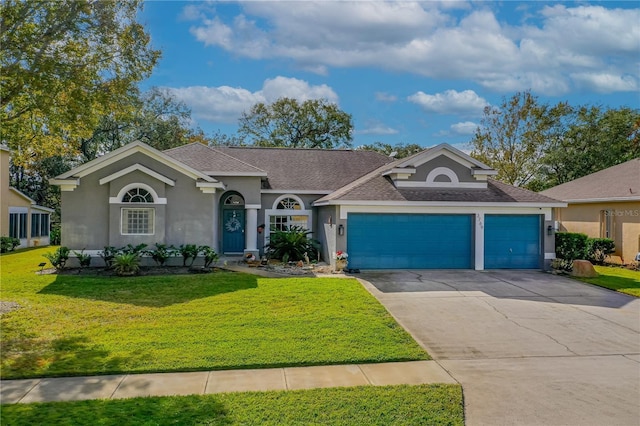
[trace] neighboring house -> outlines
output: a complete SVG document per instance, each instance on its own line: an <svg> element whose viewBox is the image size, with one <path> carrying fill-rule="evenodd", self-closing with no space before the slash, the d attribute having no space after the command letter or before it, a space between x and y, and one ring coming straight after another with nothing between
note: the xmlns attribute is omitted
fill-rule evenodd
<svg viewBox="0 0 640 426"><path fill-rule="evenodd" d="M226 147L211 148L195 143L162 152L136 141L52 179L62 190L62 244L73 249L99 250L106 246L146 243L185 244L206 244L225 254L262 254L271 232L297 226L309 229L320 243L322 259L333 262L336 250L348 251L351 268L460 268L467 269L502 268L542 268L554 255L553 236L547 233L553 207L565 207L565 203L489 179L495 171L453 147L443 144L398 161L370 151ZM261 234L260 224L267 225Z"/></svg>
<svg viewBox="0 0 640 426"><path fill-rule="evenodd" d="M20 239L20 247L28 247L49 245L50 223L50 217L54 210L49 208L37 205L35 201L16 189L9 186L9 173L10 152L7 148L0 146L0 236L8 236Z"/></svg>
<svg viewBox="0 0 640 426"><path fill-rule="evenodd" d="M623 263L627 264L633 261L640 251L640 157L541 192L541 194L568 202L568 207L554 209L554 217L559 223L563 231L584 233L591 237L609 238L614 240L616 248L615 255L620 256Z"/></svg>

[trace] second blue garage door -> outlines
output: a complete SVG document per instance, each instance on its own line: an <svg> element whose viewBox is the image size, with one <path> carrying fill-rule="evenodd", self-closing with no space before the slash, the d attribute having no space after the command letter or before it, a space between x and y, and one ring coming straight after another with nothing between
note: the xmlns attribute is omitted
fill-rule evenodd
<svg viewBox="0 0 640 426"><path fill-rule="evenodd" d="M468 269L473 267L473 224L472 215L390 214L378 214L350 213L348 217L347 250L349 257L349 268L368 269Z"/></svg>
<svg viewBox="0 0 640 426"><path fill-rule="evenodd" d="M541 267L541 215L485 215L485 269L536 269Z"/></svg>

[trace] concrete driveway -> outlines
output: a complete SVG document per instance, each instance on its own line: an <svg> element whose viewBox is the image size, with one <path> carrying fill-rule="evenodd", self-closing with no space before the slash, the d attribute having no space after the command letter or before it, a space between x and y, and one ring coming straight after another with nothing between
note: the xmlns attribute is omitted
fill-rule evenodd
<svg viewBox="0 0 640 426"><path fill-rule="evenodd" d="M464 386L466 425L640 425L640 299L539 271L366 271L359 276L364 285L414 337L442 367Z"/></svg>

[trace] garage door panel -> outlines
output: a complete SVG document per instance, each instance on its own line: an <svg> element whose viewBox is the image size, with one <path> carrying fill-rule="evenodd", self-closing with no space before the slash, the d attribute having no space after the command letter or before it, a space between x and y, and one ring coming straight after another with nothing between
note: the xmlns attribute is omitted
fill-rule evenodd
<svg viewBox="0 0 640 426"><path fill-rule="evenodd" d="M485 215L485 269L536 269L540 267L541 257L541 215Z"/></svg>
<svg viewBox="0 0 640 426"><path fill-rule="evenodd" d="M455 268L472 268L472 227L473 223L471 215L431 215L409 214L359 214L349 214L348 221L347 249L350 255L349 266L353 268L366 269L400 269Z"/></svg>

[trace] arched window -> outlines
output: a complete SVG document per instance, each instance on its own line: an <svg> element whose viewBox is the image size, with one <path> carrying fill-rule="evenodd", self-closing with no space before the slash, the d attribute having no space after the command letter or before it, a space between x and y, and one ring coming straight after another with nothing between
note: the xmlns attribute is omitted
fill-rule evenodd
<svg viewBox="0 0 640 426"><path fill-rule="evenodd" d="M277 203L277 205L276 209L281 210L300 210L303 208L302 207L299 201L294 198L290 197L286 197L281 200Z"/></svg>
<svg viewBox="0 0 640 426"><path fill-rule="evenodd" d="M155 232L155 207L140 207L133 206L121 208L121 235L153 235ZM120 191L120 199L123 204L133 203L144 204L156 204L158 200L157 195L153 189L144 184L130 184Z"/></svg>
<svg viewBox="0 0 640 426"><path fill-rule="evenodd" d="M286 231L294 228L311 229L311 211L305 209L304 204L300 198L292 194L288 194L278 198L274 203L272 209L266 211L265 213L268 224L267 237L270 232L279 231Z"/></svg>
<svg viewBox="0 0 640 426"><path fill-rule="evenodd" d="M122 198L122 203L153 203L154 201L153 195L145 189L138 187L131 189L124 194Z"/></svg>

